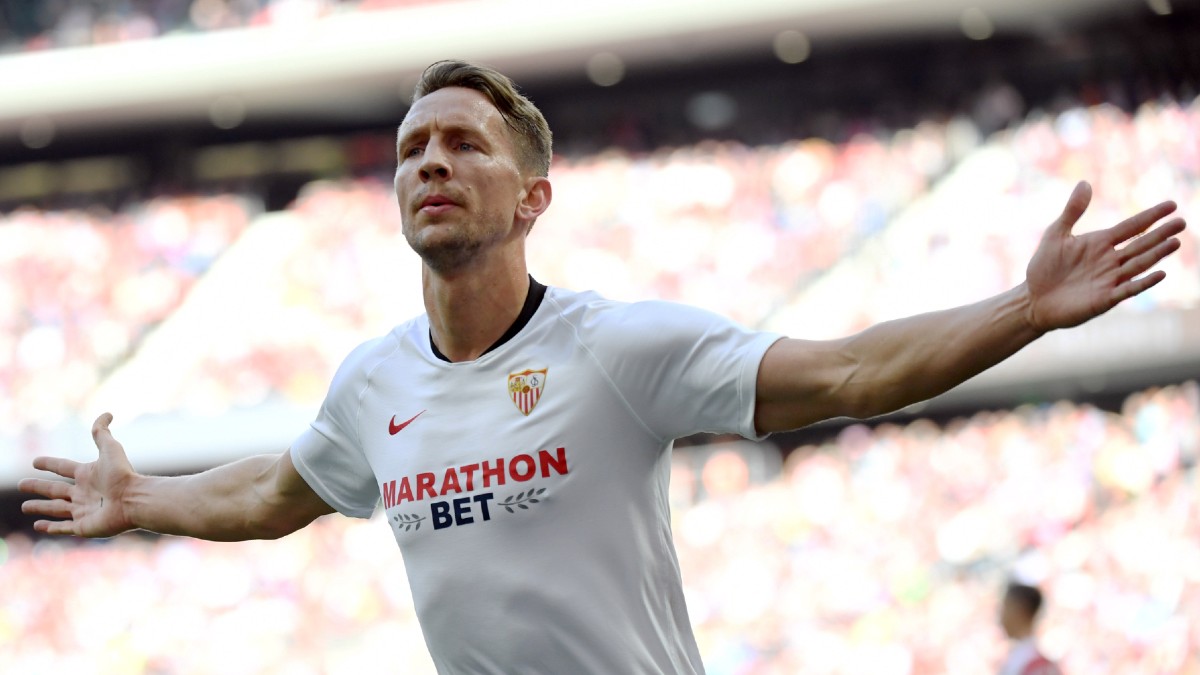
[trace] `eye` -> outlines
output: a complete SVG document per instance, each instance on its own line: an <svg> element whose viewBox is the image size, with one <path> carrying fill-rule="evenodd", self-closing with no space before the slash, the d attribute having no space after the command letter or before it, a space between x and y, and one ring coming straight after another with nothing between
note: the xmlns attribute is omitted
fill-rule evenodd
<svg viewBox="0 0 1200 675"><path fill-rule="evenodd" d="M421 152L421 148L418 146L413 146L406 150L403 157L413 157Z"/></svg>
<svg viewBox="0 0 1200 675"><path fill-rule="evenodd" d="M461 151L469 151L475 149L473 145L467 142L460 142L458 145L458 149Z"/></svg>

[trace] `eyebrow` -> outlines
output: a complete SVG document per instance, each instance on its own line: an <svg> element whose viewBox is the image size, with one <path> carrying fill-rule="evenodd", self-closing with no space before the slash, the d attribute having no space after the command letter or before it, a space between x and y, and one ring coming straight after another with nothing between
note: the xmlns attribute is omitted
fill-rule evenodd
<svg viewBox="0 0 1200 675"><path fill-rule="evenodd" d="M454 134L467 135L478 138L484 134L477 127L463 123L451 122L439 124L440 131L444 134ZM422 127L406 132L403 131L403 125L397 129L397 147L399 147L414 136L421 135L417 133Z"/></svg>

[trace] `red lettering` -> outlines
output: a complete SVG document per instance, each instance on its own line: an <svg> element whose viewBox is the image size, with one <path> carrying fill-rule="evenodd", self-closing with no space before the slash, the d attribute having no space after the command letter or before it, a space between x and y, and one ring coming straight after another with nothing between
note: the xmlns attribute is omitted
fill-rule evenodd
<svg viewBox="0 0 1200 675"><path fill-rule="evenodd" d="M495 478L497 486L505 484L504 465L504 460L501 458L496 460L496 465L494 468L490 467L488 461L484 461L482 464L483 487L491 487L491 479Z"/></svg>
<svg viewBox="0 0 1200 675"><path fill-rule="evenodd" d="M396 481L394 480L382 484L381 490L385 509L393 507L396 503Z"/></svg>
<svg viewBox="0 0 1200 675"><path fill-rule="evenodd" d="M530 455L524 454L513 457L509 466L510 475L517 481L523 482L532 478L536 472L536 465L534 460ZM524 465L524 469L518 469L518 464Z"/></svg>
<svg viewBox="0 0 1200 675"><path fill-rule="evenodd" d="M554 468L558 475L564 475L568 473L568 469L565 450L564 446L556 449L556 456L552 456L547 450L539 450L539 459L541 474L542 477L549 477L550 473L550 468Z"/></svg>
<svg viewBox="0 0 1200 675"><path fill-rule="evenodd" d="M423 500L425 493L431 498L438 496L433 488L435 477L434 473L424 472L416 476L417 483L416 500Z"/></svg>
<svg viewBox="0 0 1200 675"><path fill-rule="evenodd" d="M477 473L482 477L482 488L504 485L509 478L516 482L529 481L539 473L543 477L569 474L569 468L565 447L558 447L554 451L538 450L536 458L531 454L519 454L507 460L508 466L506 470L504 458L452 467L445 470L438 489L436 473L424 472L415 475L415 497L411 478L407 477L382 483L380 488L385 509L404 503L451 494L475 491L477 487L475 477Z"/></svg>
<svg viewBox="0 0 1200 675"><path fill-rule="evenodd" d="M442 485L440 489L440 494L444 496L452 491L459 494L462 490L459 484L458 478L454 468L448 468L445 473Z"/></svg>
<svg viewBox="0 0 1200 675"><path fill-rule="evenodd" d="M460 471L464 472L466 477L465 482L465 490L469 492L474 490L473 479L474 472L479 469L479 465L475 463L460 467Z"/></svg>

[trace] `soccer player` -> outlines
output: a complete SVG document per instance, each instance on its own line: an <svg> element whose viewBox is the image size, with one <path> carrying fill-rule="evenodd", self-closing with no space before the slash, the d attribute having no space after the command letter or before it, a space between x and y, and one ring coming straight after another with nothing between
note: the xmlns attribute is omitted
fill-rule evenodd
<svg viewBox="0 0 1200 675"><path fill-rule="evenodd" d="M1009 654L1000 671L1000 675L1062 675L1058 667L1038 650L1034 634L1034 626L1043 602L1043 595L1037 587L1011 582L1006 587L1001 606L1000 623L1005 633L1013 642Z"/></svg>
<svg viewBox="0 0 1200 675"><path fill-rule="evenodd" d="M380 500L402 553L425 640L440 673L700 673L703 668L686 610L669 521L667 489L673 438L707 430L755 438L837 416L871 417L938 395L1011 355L1049 330L1079 325L1160 282L1165 273L1149 269L1179 246L1180 218L1150 228L1175 210L1174 203L1158 205L1106 230L1073 237L1071 229L1089 204L1090 188L1081 183L1047 231L1020 286L977 304L885 323L836 341L808 341L746 330L715 314L665 302L624 303L540 284L526 270L525 241L536 220L551 205L551 133L541 113L499 72L475 65L444 60L426 69L398 133L395 185L404 236L423 261L422 288L426 313L355 349L339 368L315 421L280 455L252 457L187 477L159 477L136 474L109 428L111 414L100 415L92 429L100 457L90 464L42 456L33 465L71 480L25 479L19 488L42 496L24 503L39 532L106 538L133 528L217 540L281 537L334 510L353 517L370 517Z"/></svg>

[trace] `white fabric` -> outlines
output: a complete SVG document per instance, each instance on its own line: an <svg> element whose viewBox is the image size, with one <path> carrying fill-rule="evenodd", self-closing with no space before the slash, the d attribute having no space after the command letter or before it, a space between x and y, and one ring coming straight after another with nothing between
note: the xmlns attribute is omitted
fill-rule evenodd
<svg viewBox="0 0 1200 675"><path fill-rule="evenodd" d="M1038 654L1034 640L1030 638L1026 638L1013 643L1007 658L1002 667L999 675L1021 675L1028 664L1036 658Z"/></svg>
<svg viewBox="0 0 1200 675"><path fill-rule="evenodd" d="M670 526L668 496L671 440L699 431L732 432L752 438L755 386L762 355L781 336L748 331L708 312L664 302L620 303L551 287L533 318L513 339L473 362L447 363L435 357L429 345L427 316L419 317L356 349L341 366L317 418L290 450L298 471L321 497L343 514L368 518L383 494L385 511L400 546L425 640L441 675L700 673L704 671L687 616ZM526 416L509 393L509 376L531 370L538 376L521 402L537 401ZM503 484L495 474L503 460ZM393 435L389 431L416 417Z"/></svg>

